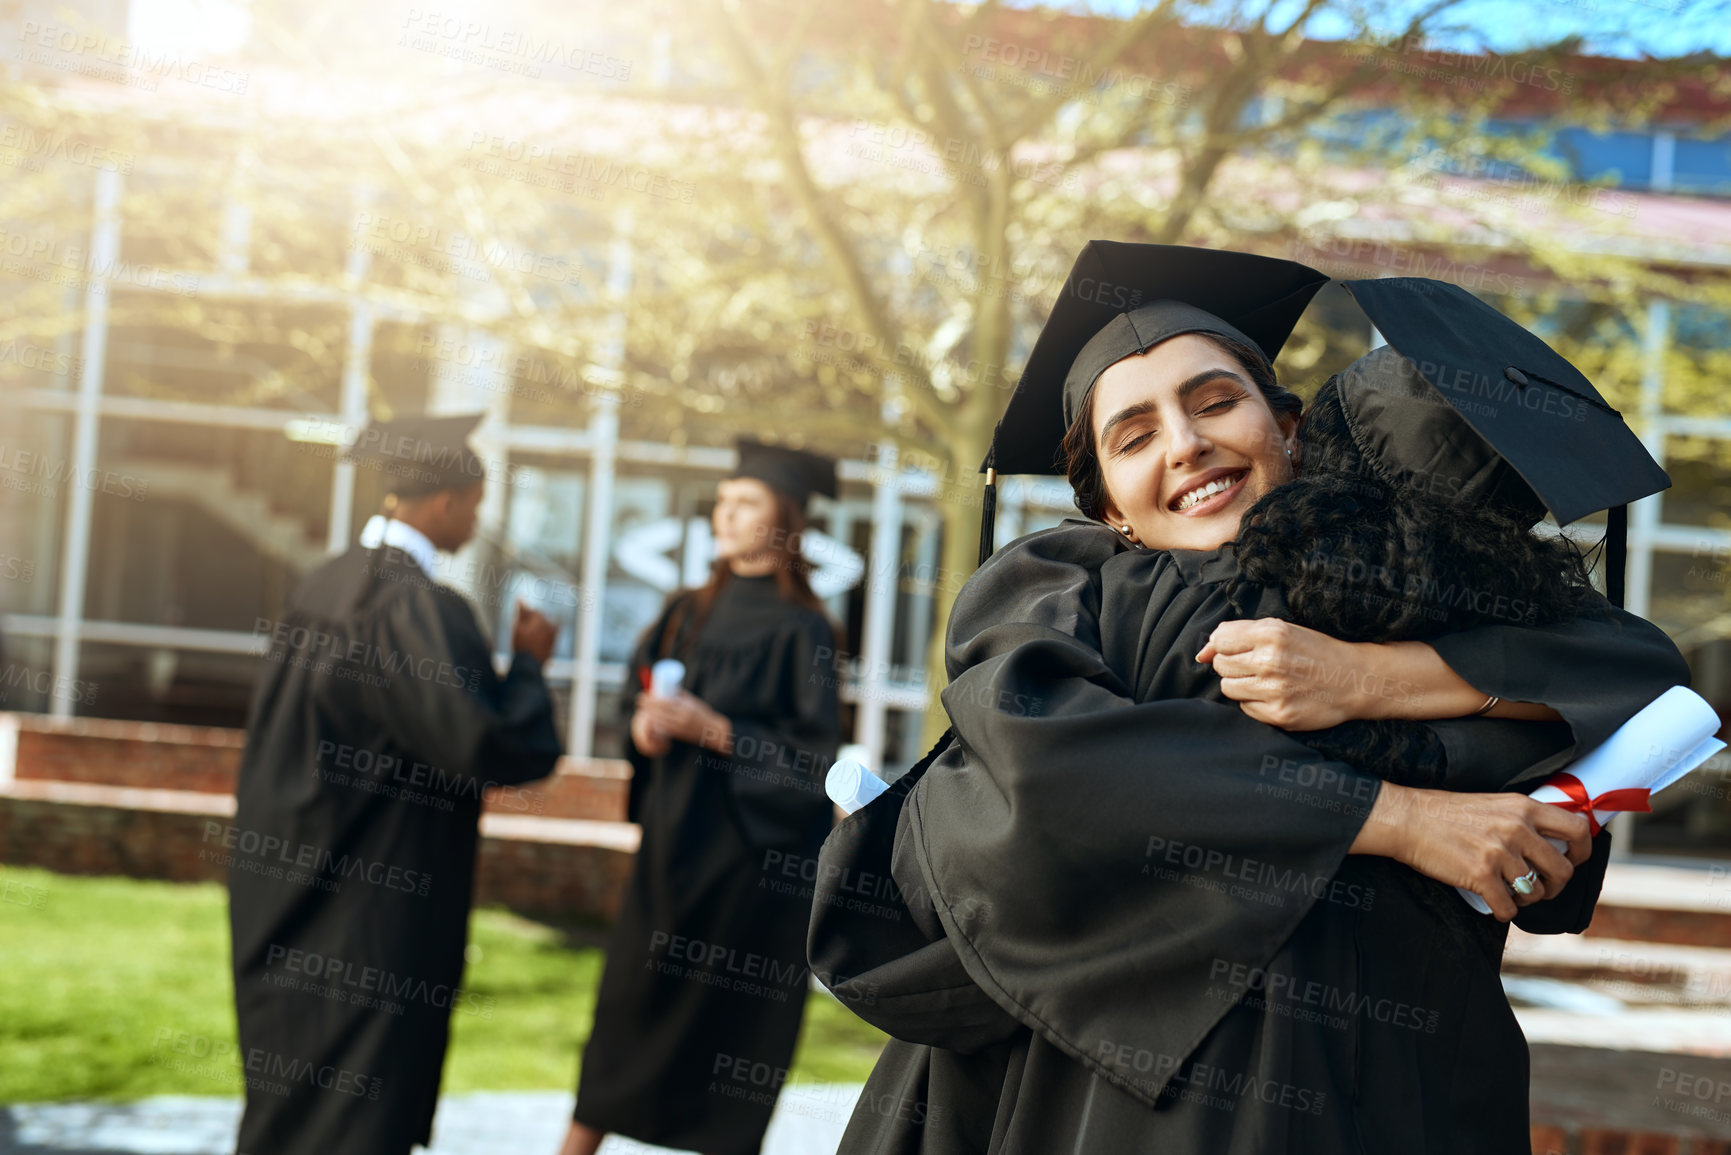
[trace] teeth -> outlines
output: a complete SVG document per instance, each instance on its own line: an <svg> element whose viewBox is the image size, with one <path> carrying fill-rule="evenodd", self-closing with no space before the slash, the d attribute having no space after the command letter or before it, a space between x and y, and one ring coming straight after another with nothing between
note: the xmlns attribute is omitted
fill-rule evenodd
<svg viewBox="0 0 1731 1155"><path fill-rule="evenodd" d="M1176 508L1181 512L1207 499L1232 487L1243 474L1234 474L1219 478L1207 484L1186 493L1178 502Z"/></svg>

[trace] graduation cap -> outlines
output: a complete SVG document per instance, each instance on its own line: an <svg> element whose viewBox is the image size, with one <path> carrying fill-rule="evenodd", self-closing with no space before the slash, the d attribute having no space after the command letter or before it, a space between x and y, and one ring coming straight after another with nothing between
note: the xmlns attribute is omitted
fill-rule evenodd
<svg viewBox="0 0 1731 1155"><path fill-rule="evenodd" d="M1607 404L1583 374L1536 335L1458 286L1425 278L1388 278L1342 282L1391 347L1414 365L1417 375L1515 470L1562 526L1600 509L1610 509L1606 557L1607 591L1619 606L1622 600L1628 503L1668 488L1672 482L1617 411ZM1392 410L1383 417L1390 437L1409 436L1416 416L1405 422Z"/></svg>
<svg viewBox="0 0 1731 1155"><path fill-rule="evenodd" d="M816 493L834 499L838 493L836 463L833 459L809 452L767 444L748 437L737 440L738 465L729 476L753 478L764 482L792 499L803 512L810 494Z"/></svg>
<svg viewBox="0 0 1731 1155"><path fill-rule="evenodd" d="M416 498L452 488L464 488L485 479L486 467L465 440L486 414L482 413L446 416L425 416L370 423L343 454L344 459L382 472L386 493L401 498Z"/></svg>
<svg viewBox="0 0 1731 1155"><path fill-rule="evenodd" d="M1034 346L980 470L987 475L979 562L990 556L993 547L996 473L1061 475L1060 451L1066 432L1101 373L1112 364L1186 332L1227 336L1261 350L1272 363L1313 296L1330 278L1302 263L1244 253L1192 247L1091 240L1079 255Z"/></svg>

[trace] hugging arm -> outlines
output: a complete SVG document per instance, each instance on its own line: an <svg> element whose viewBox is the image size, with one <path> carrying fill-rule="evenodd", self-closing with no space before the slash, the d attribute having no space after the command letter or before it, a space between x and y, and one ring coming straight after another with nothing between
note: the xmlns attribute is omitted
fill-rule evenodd
<svg viewBox="0 0 1731 1155"><path fill-rule="evenodd" d="M1689 681L1689 671L1674 643L1654 625L1611 605L1595 593L1579 615L1543 626L1487 625L1439 636L1428 642L1352 643L1273 618L1223 622L1198 657L1220 673L1222 690L1253 717L1288 730L1320 730L1351 719L1428 721L1473 715L1490 695L1502 700L1487 716L1531 720L1560 720L1570 727L1572 748L1532 772L1534 777L1547 772L1576 752L1591 749L1666 689Z"/></svg>

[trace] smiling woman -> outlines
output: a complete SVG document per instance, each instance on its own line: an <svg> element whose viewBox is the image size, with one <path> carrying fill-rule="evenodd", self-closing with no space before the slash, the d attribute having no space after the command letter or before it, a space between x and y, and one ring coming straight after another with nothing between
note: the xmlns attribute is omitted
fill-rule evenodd
<svg viewBox="0 0 1731 1155"><path fill-rule="evenodd" d="M855 1110L842 1155L1161 1151L1238 1155L1527 1150L1526 1049L1496 974L1508 919L1536 932L1579 931L1590 916L1609 845L1581 820L1511 789L1604 737L1688 670L1661 631L1598 602L1576 617L1562 601L1540 620L1460 627L1440 653L1425 641L1347 642L1284 620L1283 591L1304 567L1334 600L1374 609L1367 594L1328 588L1347 543L1385 571L1401 563L1367 543L1414 547L1404 511L1380 534L1372 519L1407 504L1397 493L1378 507L1335 486L1320 517L1282 500L1330 465L1325 423L1307 429L1311 478L1288 481L1298 422L1268 368L1321 279L1302 265L1235 253L1094 241L1077 261L995 435L990 463L1005 473L1040 472L1063 442L1081 508L1112 525L1075 520L1021 538L985 560L961 591L946 630L944 705L954 736L836 830L824 849L819 878L889 875L907 900L897 919L855 914L824 891L815 896L809 956L840 998L892 1037L861 1101L897 1096L927 1108L919 1121ZM1344 719L1410 722L1382 757L1365 741L1308 744L1305 734ZM1266 586L1235 602L1240 523L1247 516L1272 561ZM1367 357L1340 421L1363 419L1367 393L1393 397L1384 411L1410 416L1411 406ZM1457 430L1439 430L1440 443L1412 460L1473 478ZM1562 725L1501 720L1491 695L1556 706ZM1442 546L1491 544L1447 509ZM1420 663L1412 675L1385 681L1381 653ZM1479 892L1497 918L1472 915L1450 887ZM1444 754L1421 768L1406 754L1435 740Z"/></svg>
<svg viewBox="0 0 1731 1155"><path fill-rule="evenodd" d="M1301 399L1278 385L1268 360L1252 344L1224 334L1185 333L1108 366L1085 397L1062 445L1081 512L1111 524L1133 543L1160 542L1164 548L1212 548L1233 537L1242 514L1266 492L1292 477Z"/></svg>

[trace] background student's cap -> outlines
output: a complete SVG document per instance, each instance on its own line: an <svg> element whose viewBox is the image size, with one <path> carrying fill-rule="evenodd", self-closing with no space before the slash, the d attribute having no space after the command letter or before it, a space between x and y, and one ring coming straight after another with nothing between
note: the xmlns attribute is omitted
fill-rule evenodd
<svg viewBox="0 0 1731 1155"><path fill-rule="evenodd" d="M379 471L388 494L403 498L422 497L445 489L464 488L485 479L485 465L467 444L467 437L484 418L484 412L458 415L410 417L369 423L344 454L344 459Z"/></svg>
<svg viewBox="0 0 1731 1155"><path fill-rule="evenodd" d="M836 465L834 459L805 451L768 444L751 438L741 438L737 440L738 464L729 476L753 478L762 481L791 498L803 512L812 493L834 498L838 495Z"/></svg>

